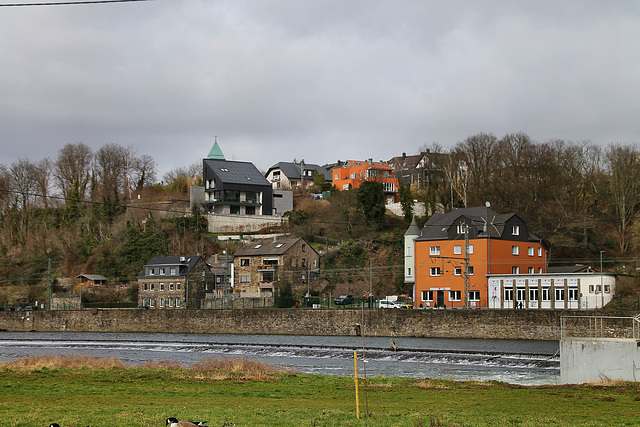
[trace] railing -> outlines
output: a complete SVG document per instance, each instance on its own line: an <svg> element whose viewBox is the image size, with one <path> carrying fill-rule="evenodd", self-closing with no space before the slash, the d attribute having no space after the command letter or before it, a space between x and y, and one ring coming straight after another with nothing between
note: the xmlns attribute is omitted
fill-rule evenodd
<svg viewBox="0 0 640 427"><path fill-rule="evenodd" d="M561 339L575 338L606 339L629 339L640 340L640 315L633 317L585 316L563 316L561 319Z"/></svg>

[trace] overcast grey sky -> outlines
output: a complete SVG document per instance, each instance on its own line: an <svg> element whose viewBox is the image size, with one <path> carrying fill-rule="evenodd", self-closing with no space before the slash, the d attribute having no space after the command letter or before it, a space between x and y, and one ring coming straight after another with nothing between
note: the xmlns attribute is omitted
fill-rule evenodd
<svg viewBox="0 0 640 427"><path fill-rule="evenodd" d="M227 159L251 161L264 170L279 161L305 158L305 162L322 164L340 159L388 159L403 152L416 153L419 146L436 142L447 148L477 132L504 133L522 131L541 142L556 138L602 144L640 142L640 2L619 0L509 1L312 0L159 0L135 3L25 7L0 7L0 163L7 165L19 159L55 158L61 146L81 141L96 150L108 142L134 147L139 155L150 154L157 162L160 175L174 167L190 165L206 156L216 136ZM0 4L18 3L22 0L0 0Z"/></svg>

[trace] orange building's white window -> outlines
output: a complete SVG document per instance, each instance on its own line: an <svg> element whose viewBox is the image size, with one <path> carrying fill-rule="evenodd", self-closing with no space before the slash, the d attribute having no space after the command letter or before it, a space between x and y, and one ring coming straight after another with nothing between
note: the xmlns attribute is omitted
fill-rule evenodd
<svg viewBox="0 0 640 427"><path fill-rule="evenodd" d="M534 248L533 247L529 247L528 250L528 256L533 256L535 255L534 250Z"/></svg>
<svg viewBox="0 0 640 427"><path fill-rule="evenodd" d="M512 246L512 255L519 255L519 247L517 246Z"/></svg>
<svg viewBox="0 0 640 427"><path fill-rule="evenodd" d="M449 291L449 301L461 301L461 291L457 290L458 291Z"/></svg>
<svg viewBox="0 0 640 427"><path fill-rule="evenodd" d="M440 267L431 267L430 270L430 275L433 276L439 276L441 275L441 271Z"/></svg>
<svg viewBox="0 0 640 427"><path fill-rule="evenodd" d="M430 255L435 256L436 256L440 255L440 246L431 246L430 249Z"/></svg>
<svg viewBox="0 0 640 427"><path fill-rule="evenodd" d="M519 266L512 266L512 274L519 274Z"/></svg>

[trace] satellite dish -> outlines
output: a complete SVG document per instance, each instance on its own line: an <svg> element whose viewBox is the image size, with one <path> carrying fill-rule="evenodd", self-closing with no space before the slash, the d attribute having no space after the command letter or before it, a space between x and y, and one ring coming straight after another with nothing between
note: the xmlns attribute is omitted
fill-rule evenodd
<svg viewBox="0 0 640 427"><path fill-rule="evenodd" d="M488 209L491 205L489 204L491 203L487 201L485 204L485 205Z"/></svg>

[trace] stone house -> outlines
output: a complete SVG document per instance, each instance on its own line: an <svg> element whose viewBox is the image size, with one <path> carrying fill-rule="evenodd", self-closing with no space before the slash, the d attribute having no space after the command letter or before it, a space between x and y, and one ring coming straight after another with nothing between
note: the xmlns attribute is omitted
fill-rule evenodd
<svg viewBox="0 0 640 427"><path fill-rule="evenodd" d="M198 256L169 256L167 257L154 257L144 266L143 270L138 276L138 305L148 307L152 309L195 309L200 308L207 293L215 292L215 277L202 257Z"/></svg>
<svg viewBox="0 0 640 427"><path fill-rule="evenodd" d="M236 296L245 298L268 297L274 296L276 283L286 281L290 282L294 286L309 286L309 280L318 273L320 256L317 251L302 238L284 238L280 239L267 239L257 240L247 244L234 254L234 292Z"/></svg>

